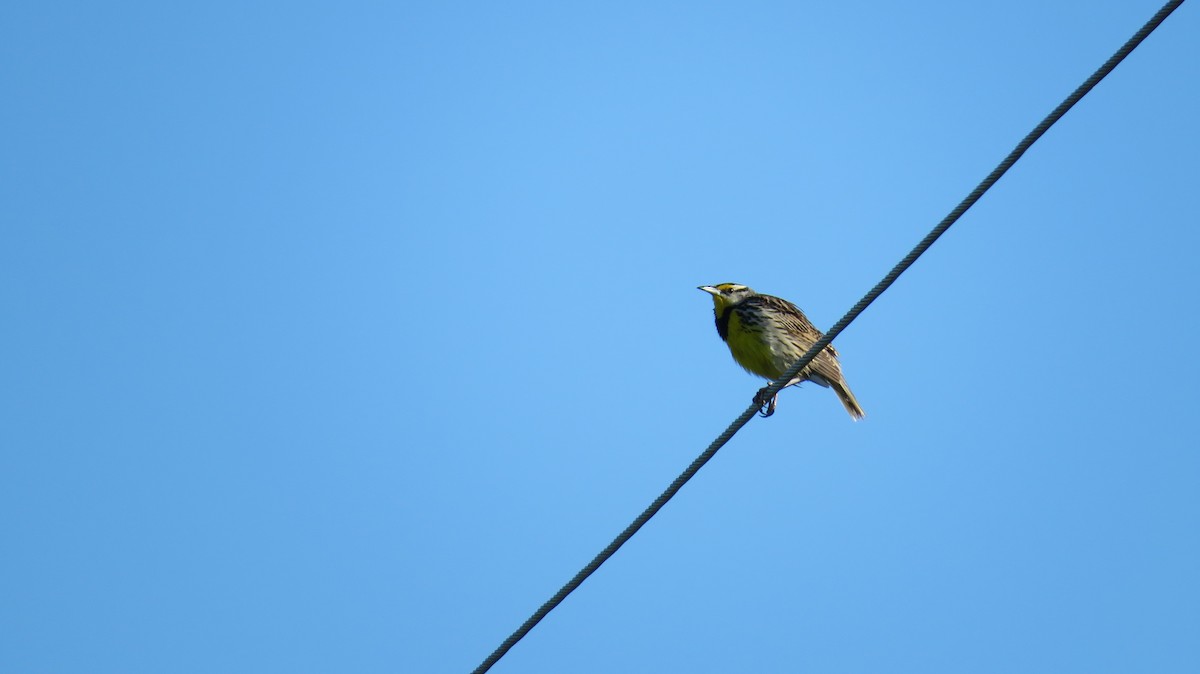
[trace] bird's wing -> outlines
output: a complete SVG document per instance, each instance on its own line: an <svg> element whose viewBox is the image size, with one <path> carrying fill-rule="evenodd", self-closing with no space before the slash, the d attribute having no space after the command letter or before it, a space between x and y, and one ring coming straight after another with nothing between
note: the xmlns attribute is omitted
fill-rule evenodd
<svg viewBox="0 0 1200 674"><path fill-rule="evenodd" d="M775 310L778 319L783 327L791 332L802 335L806 343L806 350L824 335L818 330L798 307L784 299L768 295L759 295L746 301L757 300L762 302L764 306ZM813 372L827 379L834 381L843 379L837 359L839 354L831 343L814 359L810 367Z"/></svg>

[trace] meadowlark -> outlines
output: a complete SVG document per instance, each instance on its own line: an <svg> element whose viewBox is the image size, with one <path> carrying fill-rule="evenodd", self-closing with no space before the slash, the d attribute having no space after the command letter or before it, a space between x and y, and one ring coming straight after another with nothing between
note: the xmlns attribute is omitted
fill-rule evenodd
<svg viewBox="0 0 1200 674"><path fill-rule="evenodd" d="M757 293L747 286L725 282L715 286L702 286L698 288L712 295L718 334L727 344L735 361L749 372L771 380L779 379L823 335L794 304L777 297ZM810 381L827 388L832 388L851 417L857 421L866 415L845 381L835 348L830 344L787 385L791 386ZM765 386L754 398L764 417L774 413L776 397L767 398Z"/></svg>

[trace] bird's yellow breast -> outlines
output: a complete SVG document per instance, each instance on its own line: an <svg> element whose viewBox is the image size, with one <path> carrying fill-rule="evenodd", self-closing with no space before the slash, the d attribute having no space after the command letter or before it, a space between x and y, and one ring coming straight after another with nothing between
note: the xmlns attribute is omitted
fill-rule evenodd
<svg viewBox="0 0 1200 674"><path fill-rule="evenodd" d="M733 311L729 321L727 344L736 362L749 372L773 380L782 375L785 370L778 365L778 358L768 340L767 334L762 331L760 325L748 330L742 322L737 311Z"/></svg>

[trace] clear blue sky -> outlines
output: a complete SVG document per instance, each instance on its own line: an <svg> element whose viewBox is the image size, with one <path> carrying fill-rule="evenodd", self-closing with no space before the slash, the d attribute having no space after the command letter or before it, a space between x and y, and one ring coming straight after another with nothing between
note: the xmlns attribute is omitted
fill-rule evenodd
<svg viewBox="0 0 1200 674"><path fill-rule="evenodd" d="M702 284L735 281L794 300L822 328L834 323L1037 122L1159 8L1159 0L998 3L483 3L8 3L0 13L0 219L0 635L0 673L409 673L469 671L626 525L746 406L761 382L738 369L717 337ZM1200 662L1200 444L1197 440L1200 211L1200 16L1189 2L1039 143L949 234L838 340L847 377L869 417L855 425L827 389L787 389L773 419L752 421L641 533L498 664L494 673L723 672L1196 672Z"/></svg>

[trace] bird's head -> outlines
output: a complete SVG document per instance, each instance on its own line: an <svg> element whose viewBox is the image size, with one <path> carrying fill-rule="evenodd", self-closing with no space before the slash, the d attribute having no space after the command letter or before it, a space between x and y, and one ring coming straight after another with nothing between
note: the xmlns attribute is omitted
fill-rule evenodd
<svg viewBox="0 0 1200 674"><path fill-rule="evenodd" d="M711 294L714 302L714 309L719 314L727 307L735 305L756 293L748 286L732 283L723 283L713 286L700 286L698 289Z"/></svg>

